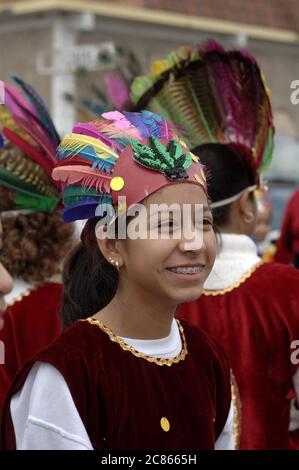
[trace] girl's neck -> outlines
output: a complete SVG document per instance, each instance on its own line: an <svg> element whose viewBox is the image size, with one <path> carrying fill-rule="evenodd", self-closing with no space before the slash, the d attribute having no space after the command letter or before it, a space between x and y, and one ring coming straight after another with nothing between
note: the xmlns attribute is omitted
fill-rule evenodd
<svg viewBox="0 0 299 470"><path fill-rule="evenodd" d="M124 295L119 289L115 296L107 306L93 316L102 322L117 336L138 339L158 339L166 337L170 334L171 326L177 306L176 305L162 304L161 302L155 301L151 298L151 302L142 301L137 295L133 296Z"/></svg>

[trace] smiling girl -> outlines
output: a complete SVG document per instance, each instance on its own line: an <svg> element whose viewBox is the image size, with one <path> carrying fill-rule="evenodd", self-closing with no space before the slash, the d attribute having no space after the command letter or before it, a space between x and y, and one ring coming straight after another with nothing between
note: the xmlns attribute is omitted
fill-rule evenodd
<svg viewBox="0 0 299 470"><path fill-rule="evenodd" d="M64 220L68 222L80 219L89 219L82 233L82 242L69 257L64 274L65 287L62 315L67 329L49 348L41 353L23 369L16 379L7 401L2 426L2 447L6 449L179 449L195 449L232 448L232 419L229 366L221 348L197 328L173 319L179 303L198 299L214 261L216 248L212 217L208 204L205 178L200 162L176 136L166 121L151 112L121 113L105 113L101 119L87 124L76 124L71 135L65 137L58 150L58 161L53 173L55 179L63 182ZM140 203L147 215L144 237L129 237L129 229L125 238L109 236L109 227L114 223L119 229L124 213ZM110 206L118 216L105 225L96 215L107 212ZM161 210L154 224L152 207L171 207L175 204L180 213ZM192 229L193 237L185 233L186 221ZM126 204L121 211L120 197L125 198ZM196 211L196 204L203 208L202 214ZM137 221L133 216L127 226Z"/></svg>

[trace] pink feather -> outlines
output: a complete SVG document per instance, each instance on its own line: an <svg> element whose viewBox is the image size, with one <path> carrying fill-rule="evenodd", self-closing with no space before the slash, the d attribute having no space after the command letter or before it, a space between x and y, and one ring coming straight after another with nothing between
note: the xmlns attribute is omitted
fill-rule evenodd
<svg viewBox="0 0 299 470"><path fill-rule="evenodd" d="M74 184L79 183L88 188L92 187L101 192L109 192L110 184L112 177L113 176L103 172L86 166L79 165L77 166L73 165L67 166L57 167L53 170L52 177L55 180L64 182L68 184Z"/></svg>
<svg viewBox="0 0 299 470"><path fill-rule="evenodd" d="M114 141L109 138L98 131L97 128L94 123L90 122L86 123L77 123L74 127L72 131L73 133L78 134L82 134L87 135L91 137L100 139L103 143L113 148L117 151L121 151L121 147Z"/></svg>
<svg viewBox="0 0 299 470"><path fill-rule="evenodd" d="M107 92L111 100L117 109L123 109L125 103L130 102L130 95L129 91L130 87L126 81L121 75L113 73L108 73L105 77L105 81Z"/></svg>

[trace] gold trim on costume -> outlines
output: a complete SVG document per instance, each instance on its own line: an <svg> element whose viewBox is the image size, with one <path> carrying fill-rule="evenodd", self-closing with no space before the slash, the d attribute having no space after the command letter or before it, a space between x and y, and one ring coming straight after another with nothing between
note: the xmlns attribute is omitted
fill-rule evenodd
<svg viewBox="0 0 299 470"><path fill-rule="evenodd" d="M259 261L258 263L253 266L246 272L235 282L229 286L223 289L209 290L203 290L202 295L209 296L213 296L222 295L233 290L238 287L243 283L263 264L264 264L264 261Z"/></svg>
<svg viewBox="0 0 299 470"><path fill-rule="evenodd" d="M44 283L38 283L33 286L30 287L23 292L18 296L7 303L7 308L12 306L16 303L21 301L23 298L28 296L34 291L40 287Z"/></svg>
<svg viewBox="0 0 299 470"><path fill-rule="evenodd" d="M118 343L123 350L131 352L135 356L156 364L160 366L166 365L170 366L184 360L188 352L186 340L183 328L179 320L176 320L180 333L182 341L182 349L180 353L176 357L166 359L160 358L153 356L147 355L143 353L136 350L136 349L129 345L122 339L114 335L114 333L100 321L94 318L88 317L90 318L79 320L82 321L87 321L91 324L97 326L108 335L111 341Z"/></svg>
<svg viewBox="0 0 299 470"><path fill-rule="evenodd" d="M23 297L28 297L32 292L45 285L48 283L52 283L61 284L62 282L61 275L55 275L46 281L42 282L38 282L32 286L28 288L18 296L12 299L11 301L7 303L7 308L12 306L16 303L22 301Z"/></svg>
<svg viewBox="0 0 299 470"><path fill-rule="evenodd" d="M233 407L233 416L234 414L233 423L233 433L234 445L235 449L239 449L241 433L241 403L239 394L239 390L233 373L231 370L231 392Z"/></svg>

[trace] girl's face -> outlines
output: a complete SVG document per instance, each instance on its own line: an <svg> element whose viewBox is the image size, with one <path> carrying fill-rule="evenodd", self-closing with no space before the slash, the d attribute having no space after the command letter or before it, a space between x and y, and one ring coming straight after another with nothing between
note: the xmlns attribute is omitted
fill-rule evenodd
<svg viewBox="0 0 299 470"><path fill-rule="evenodd" d="M202 188L194 184L181 183L181 184L167 186L146 198L143 203L146 210L147 223L146 230L146 239L128 239L118 242L121 257L120 280L120 286L145 295L153 297L156 301L159 297L162 302L176 304L195 300L201 295L204 283L213 266L216 252L216 244L211 211L208 206L207 198ZM165 210L156 212L154 205L162 205L168 207L175 203L176 207L174 211ZM184 224L193 230L186 233L184 229ZM203 208L203 212L195 210L195 206ZM163 233L166 239L160 239ZM184 213L183 206L187 212Z"/></svg>
<svg viewBox="0 0 299 470"><path fill-rule="evenodd" d="M11 277L0 261L0 317L4 312L6 307L4 299L5 294L6 295L11 291L13 286L13 282ZM2 249L2 238L3 234L2 231L2 224L0 220L0 252Z"/></svg>

